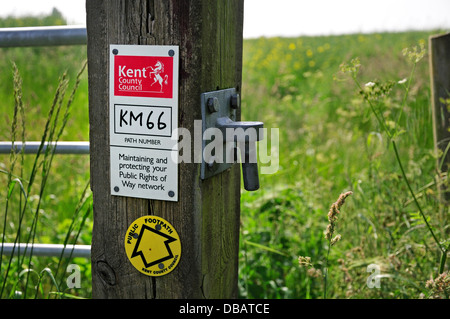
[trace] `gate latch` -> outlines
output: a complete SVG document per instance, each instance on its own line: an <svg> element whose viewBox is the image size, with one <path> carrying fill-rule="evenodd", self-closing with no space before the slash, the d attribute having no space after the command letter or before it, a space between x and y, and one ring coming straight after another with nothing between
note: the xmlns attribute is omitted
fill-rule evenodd
<svg viewBox="0 0 450 319"><path fill-rule="evenodd" d="M263 122L253 122L235 121L236 117L236 112L240 105L240 97L234 88L204 93L201 94L202 130L202 152L201 177L203 180L218 174L226 170L238 161L238 150L240 150L244 187L247 191L253 191L259 189L259 183L256 148L256 142L263 139Z"/></svg>

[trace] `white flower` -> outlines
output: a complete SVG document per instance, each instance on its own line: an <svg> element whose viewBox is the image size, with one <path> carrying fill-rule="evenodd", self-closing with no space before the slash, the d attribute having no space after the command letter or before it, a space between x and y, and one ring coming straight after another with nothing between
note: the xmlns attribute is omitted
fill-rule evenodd
<svg viewBox="0 0 450 319"><path fill-rule="evenodd" d="M341 235L337 234L339 235L336 236L332 239L330 245L331 243L331 246L335 245L340 239L341 241Z"/></svg>
<svg viewBox="0 0 450 319"><path fill-rule="evenodd" d="M365 84L365 87L372 87L376 84L373 82L369 82Z"/></svg>
<svg viewBox="0 0 450 319"><path fill-rule="evenodd" d="M398 84L402 84L406 83L407 79L408 78L405 78L403 79L399 81L398 80Z"/></svg>

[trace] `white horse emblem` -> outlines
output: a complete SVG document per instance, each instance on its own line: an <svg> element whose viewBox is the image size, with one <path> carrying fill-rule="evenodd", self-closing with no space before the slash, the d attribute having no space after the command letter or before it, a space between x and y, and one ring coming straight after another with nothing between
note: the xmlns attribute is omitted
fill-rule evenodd
<svg viewBox="0 0 450 319"><path fill-rule="evenodd" d="M152 86L157 83L159 83L160 87L160 91L162 94L163 90L163 82L166 86L168 83L168 75L164 75L164 79L161 75L161 73L164 73L164 65L162 62L158 61L157 62L154 67L149 66L145 69L152 69L149 73L150 75L153 74L153 83L150 85Z"/></svg>

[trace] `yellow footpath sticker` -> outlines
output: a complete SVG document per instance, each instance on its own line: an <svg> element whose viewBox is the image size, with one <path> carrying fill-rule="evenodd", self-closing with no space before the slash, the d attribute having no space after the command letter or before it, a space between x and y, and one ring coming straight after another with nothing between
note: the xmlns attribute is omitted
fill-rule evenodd
<svg viewBox="0 0 450 319"><path fill-rule="evenodd" d="M161 276L170 273L178 264L180 260L181 250L181 242L178 234L172 225L162 218L157 216L143 216L134 221L129 227L125 236L125 248L127 256L134 267L142 273L149 276Z"/></svg>

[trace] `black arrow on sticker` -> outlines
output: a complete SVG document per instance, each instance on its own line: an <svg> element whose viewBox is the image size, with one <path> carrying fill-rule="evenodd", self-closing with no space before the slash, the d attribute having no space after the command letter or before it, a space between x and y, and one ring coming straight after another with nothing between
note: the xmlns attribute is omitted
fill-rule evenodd
<svg viewBox="0 0 450 319"><path fill-rule="evenodd" d="M149 227L145 225L142 225L135 247L130 258L134 258L135 257L140 256L146 268L150 267L168 260L172 259L174 256L170 248L169 244L177 240L177 239L163 233L155 229ZM141 248L139 248L142 237L143 238L146 231L150 231L166 239L164 242L165 247L167 251L167 256L148 262L143 253Z"/></svg>

